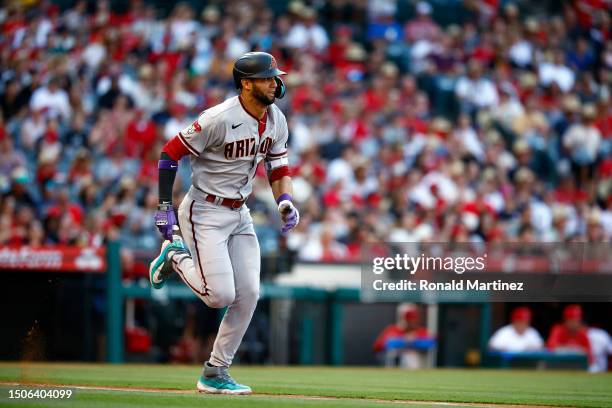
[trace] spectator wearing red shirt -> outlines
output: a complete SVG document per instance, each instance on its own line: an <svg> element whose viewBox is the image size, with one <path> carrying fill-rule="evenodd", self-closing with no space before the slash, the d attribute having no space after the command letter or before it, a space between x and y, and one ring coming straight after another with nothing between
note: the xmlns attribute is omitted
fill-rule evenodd
<svg viewBox="0 0 612 408"><path fill-rule="evenodd" d="M145 115L142 109L136 109L132 118L128 123L126 129L125 137L128 142L126 145L126 155L129 157L134 157L145 158L149 150L154 146L157 136L157 130L153 121Z"/></svg>
<svg viewBox="0 0 612 408"><path fill-rule="evenodd" d="M352 34L351 29L348 25L343 25L338 27L335 31L335 35L332 42L328 48L327 58L330 64L334 66L334 67L338 67L346 64L348 62L344 60L345 52L351 44L352 40Z"/></svg>
<svg viewBox="0 0 612 408"><path fill-rule="evenodd" d="M71 202L68 186L64 185L56 186L57 191L55 194L56 199L54 204L47 209L47 215L52 216L58 216L67 215L75 225L82 225L84 217L83 211L79 204Z"/></svg>
<svg viewBox="0 0 612 408"><path fill-rule="evenodd" d="M547 347L553 351L563 351L572 350L587 353L590 362L592 359L590 342L587 333L587 328L582 321L582 310L580 305L574 304L566 307L563 312L563 318L564 322L553 326L547 341Z"/></svg>
<svg viewBox="0 0 612 408"><path fill-rule="evenodd" d="M409 368L419 368L423 366L422 361L422 352L434 346L433 339L429 334L425 327L420 326L419 312L417 306L411 303L403 303L398 306L397 313L397 323L387 326L379 335L375 341L373 347L374 351L378 353L382 352L386 352L386 362L388 366L390 358L395 359L399 350L400 365Z"/></svg>

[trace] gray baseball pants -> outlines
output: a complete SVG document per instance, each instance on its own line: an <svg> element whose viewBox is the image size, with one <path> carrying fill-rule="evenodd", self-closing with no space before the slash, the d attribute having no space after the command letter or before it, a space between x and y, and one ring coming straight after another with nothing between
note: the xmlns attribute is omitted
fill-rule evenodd
<svg viewBox="0 0 612 408"><path fill-rule="evenodd" d="M260 264L260 250L249 210L245 204L239 209L233 209L204 201L192 188L182 202L178 210L178 219L184 241L192 256L178 255L173 259L174 268L186 285L211 308L227 308L218 332L209 361L212 365L229 367L248 327L255 309L259 294Z"/></svg>

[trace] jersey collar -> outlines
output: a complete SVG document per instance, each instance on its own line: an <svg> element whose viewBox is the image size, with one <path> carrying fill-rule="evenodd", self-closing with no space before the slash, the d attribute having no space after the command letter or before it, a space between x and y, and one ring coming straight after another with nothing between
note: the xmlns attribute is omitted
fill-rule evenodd
<svg viewBox="0 0 612 408"><path fill-rule="evenodd" d="M251 113L244 104L242 99L240 95L239 94L238 98L241 105L244 111L257 121L259 123L261 122L265 124L267 120L267 116L268 110L267 108L265 112L264 111L264 115L261 120Z"/></svg>

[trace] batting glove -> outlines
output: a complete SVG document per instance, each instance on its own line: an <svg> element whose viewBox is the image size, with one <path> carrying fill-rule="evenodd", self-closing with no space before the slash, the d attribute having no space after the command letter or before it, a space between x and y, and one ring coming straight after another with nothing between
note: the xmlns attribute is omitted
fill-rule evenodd
<svg viewBox="0 0 612 408"><path fill-rule="evenodd" d="M166 240L173 241L172 235L173 231L173 226L178 224L176 218L172 204L160 204L154 216L155 222L157 227L163 236Z"/></svg>
<svg viewBox="0 0 612 408"><path fill-rule="evenodd" d="M284 234L298 225L299 221L299 213L293 204L291 200L291 196L287 194L282 194L278 199L278 210L280 214L283 225L280 231Z"/></svg>

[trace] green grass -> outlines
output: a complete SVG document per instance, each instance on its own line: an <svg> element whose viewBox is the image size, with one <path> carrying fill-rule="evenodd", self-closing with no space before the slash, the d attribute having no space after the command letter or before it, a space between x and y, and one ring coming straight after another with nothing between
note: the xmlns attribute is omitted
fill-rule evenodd
<svg viewBox="0 0 612 408"><path fill-rule="evenodd" d="M389 405L376 400L404 400L518 404L590 407L612 407L612 374L592 375L582 372L474 370L446 370L405 371L396 369L308 367L234 367L231 372L237 380L251 386L255 392L266 395L231 397L200 395L191 392L182 394L85 390L76 390L79 406L89 407L104 406L122 407L191 406L205 406L212 405L224 407L319 406L374 406ZM200 370L197 366L151 365L60 364L26 363L0 363L0 381L9 382L128 387L174 390L193 390ZM67 401L26 401L7 401L8 390L0 389L0 406L77 406ZM320 396L341 398L336 400L312 400L291 398L286 395ZM274 397L275 393L286 397Z"/></svg>
<svg viewBox="0 0 612 408"><path fill-rule="evenodd" d="M31 407L85 407L89 408L128 407L204 407L213 406L219 408L257 408L322 407L344 408L397 407L397 403L362 400L339 399L331 400L313 400L254 395L250 396L231 396L200 394L182 394L139 392L125 392L94 390L77 390L72 398L68 400L30 400L26 401L10 400L5 399L9 388L0 385L0 404L3 408L14 407L18 408ZM423 408L439 408L438 405L425 404L411 405ZM24 390L27 387L19 387Z"/></svg>

